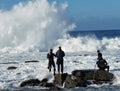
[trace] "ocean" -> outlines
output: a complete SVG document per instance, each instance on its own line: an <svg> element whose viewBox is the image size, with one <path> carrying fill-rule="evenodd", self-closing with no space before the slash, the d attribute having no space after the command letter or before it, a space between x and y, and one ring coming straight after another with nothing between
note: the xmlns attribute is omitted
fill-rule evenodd
<svg viewBox="0 0 120 91"><path fill-rule="evenodd" d="M59 46L65 51L64 64L64 72L70 74L74 70L85 70L90 69L95 70L99 69L95 66L97 59L97 52L98 48L102 53L104 58L108 63L110 67L110 72L114 74L115 78L112 85L106 84L99 85L93 84L86 87L67 89L63 89L63 91L120 91L120 30L96 30L84 31L76 30L76 24L67 13L67 7L66 3L61 4L59 5L54 2L50 3L46 0L29 0L26 3L22 2L13 6L10 10L0 9L0 90L3 91L46 91L46 88L36 87L29 87L21 88L20 85L23 81L31 79L37 79L41 80L44 78L48 78L49 82L53 82L54 77L53 76L53 72L49 73L47 68L48 64L48 60L46 56L50 48L52 48L54 53L56 52ZM7 69L11 66L17 68L11 71ZM39 62L26 63L26 61L37 61ZM55 63L57 58L54 58Z"/></svg>
<svg viewBox="0 0 120 91"><path fill-rule="evenodd" d="M74 37L83 36L89 36L87 35L95 36L99 39L101 39L105 37L107 38L111 38L120 37L120 30L116 30L115 29L111 30L92 30L86 31L88 30L81 31L79 30L75 31L77 30L73 31L71 31L67 32L71 35L70 36Z"/></svg>
<svg viewBox="0 0 120 91"><path fill-rule="evenodd" d="M120 41L119 43L120 34L119 36L120 31L111 30L107 30L103 31L72 31L66 34L70 36L63 38L59 40L60 41L58 42L63 44L62 47L65 52L66 55L64 59L64 72L71 74L72 71L76 69L80 70L91 69L99 69L96 67L95 66L97 58L96 48L98 48L102 51L103 55L103 56L107 61L110 67L110 72L114 74L116 78L113 82L113 84L111 85L107 84L97 85L94 84L87 87L75 88L67 89L63 89L63 91L119 91L120 89L120 66L119 68L120 63L120 59L119 54L120 54L119 49ZM48 61L46 57L47 53L47 51L42 52L34 50L35 51L30 51L18 52L14 51L10 52L10 51L5 52L1 52L0 59L1 59L0 64L0 69L1 67L0 74L0 89L4 91L10 91L8 90L19 91L28 91L26 90L33 91L47 91L47 89L46 88L34 87L29 87L21 88L19 87L22 81L29 79L31 79L36 78L40 80L44 78L44 77L48 77L50 82L52 82L53 78L53 72L49 73L48 69L47 68ZM104 45L104 50L102 46L104 43L104 42L96 47L97 46L93 43L97 43L96 41L98 41L100 42L104 40L104 38L106 39L105 41L106 45ZM30 60L35 60L40 61L37 63L25 63L25 61L32 61ZM10 66L14 66L18 68L14 70L7 70L8 66L9 68ZM72 46L74 47L74 49L70 50L66 49L65 50L66 46ZM75 52L76 48L75 46L77 46L81 47L81 49L76 51ZM79 38L83 40L81 41L86 41L86 39L88 43L84 42L78 42L80 41ZM92 43L93 46L86 47L91 43ZM54 49L54 52L58 50L56 49L58 48ZM83 45L84 45L86 48L83 47L80 46ZM67 41L71 41L72 39L72 43ZM87 48L91 48L90 49L92 50L86 49ZM99 35L103 35L101 36L99 38ZM118 44L116 45L114 43L114 42ZM64 40L64 42L61 41ZM68 44L65 43L69 42L68 43ZM73 43L74 43L74 46L73 46ZM110 47L107 46L110 45ZM116 46L118 47L114 47L114 46ZM84 55L88 54L87 55L87 56ZM77 39L77 44L76 42ZM95 47L93 48L90 47ZM56 57L55 60L56 62Z"/></svg>

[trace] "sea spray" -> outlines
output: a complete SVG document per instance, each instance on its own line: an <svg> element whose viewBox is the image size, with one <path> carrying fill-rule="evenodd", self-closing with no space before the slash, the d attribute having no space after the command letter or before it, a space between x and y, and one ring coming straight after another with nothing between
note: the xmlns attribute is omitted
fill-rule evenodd
<svg viewBox="0 0 120 91"><path fill-rule="evenodd" d="M69 35L68 35L62 39L58 39L57 42L57 44L62 46L64 48L61 48L67 52L78 52L85 51L92 52L96 52L98 49L103 51L104 50L119 50L120 48L120 37L110 38L104 37L101 39L98 38L94 35L88 35L84 36L72 37ZM57 46L54 47L57 48Z"/></svg>
<svg viewBox="0 0 120 91"><path fill-rule="evenodd" d="M67 4L65 3L62 4L57 6L56 3L56 2L49 4L47 0L31 0L33 1L29 1L26 3L22 3L22 2L16 5L11 9L7 11L8 10L1 10L0 15L0 49L5 52L8 51L14 51L12 50L19 51L28 51L26 50L35 51L33 50L45 51L52 47L56 44L56 40L62 37L66 31L72 30L75 26L75 25L70 19L66 13Z"/></svg>

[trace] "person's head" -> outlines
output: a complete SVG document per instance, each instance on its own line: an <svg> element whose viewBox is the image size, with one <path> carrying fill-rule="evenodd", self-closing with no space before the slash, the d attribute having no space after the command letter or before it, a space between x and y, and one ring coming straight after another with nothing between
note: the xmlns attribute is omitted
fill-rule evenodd
<svg viewBox="0 0 120 91"><path fill-rule="evenodd" d="M59 46L59 50L61 50L61 46Z"/></svg>
<svg viewBox="0 0 120 91"><path fill-rule="evenodd" d="M50 49L50 52L54 51L52 50L54 49Z"/></svg>
<svg viewBox="0 0 120 91"><path fill-rule="evenodd" d="M98 54L100 51L101 50L97 50Z"/></svg>

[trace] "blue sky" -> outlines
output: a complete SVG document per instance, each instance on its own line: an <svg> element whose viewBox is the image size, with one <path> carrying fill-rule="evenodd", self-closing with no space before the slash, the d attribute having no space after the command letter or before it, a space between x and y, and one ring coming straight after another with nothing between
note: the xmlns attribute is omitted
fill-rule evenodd
<svg viewBox="0 0 120 91"><path fill-rule="evenodd" d="M76 23L78 27L76 28L79 30L101 30L106 29L104 30L109 29L120 29L120 0L56 0L59 3L67 2L68 4L68 9L67 11L68 13L73 19ZM9 9L15 4L21 1L23 2L27 2L29 0L0 0L0 8ZM56 1L54 0L49 0L49 2L54 1Z"/></svg>

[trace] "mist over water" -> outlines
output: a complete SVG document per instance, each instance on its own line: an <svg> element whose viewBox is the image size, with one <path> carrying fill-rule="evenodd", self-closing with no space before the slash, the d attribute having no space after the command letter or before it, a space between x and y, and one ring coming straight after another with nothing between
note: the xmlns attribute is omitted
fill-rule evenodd
<svg viewBox="0 0 120 91"><path fill-rule="evenodd" d="M12 50L19 51L24 51L28 50L32 51L33 50L37 50L44 51L51 47L56 45L56 40L63 37L64 33L74 28L75 27L74 23L70 22L70 19L65 12L66 12L67 4L65 3L58 6L57 7L56 2L54 2L51 4L48 3L47 0L32 0L34 1L30 1L27 3L20 3L16 5L10 10L1 10L0 15L0 48L3 52L6 51L14 51Z"/></svg>

